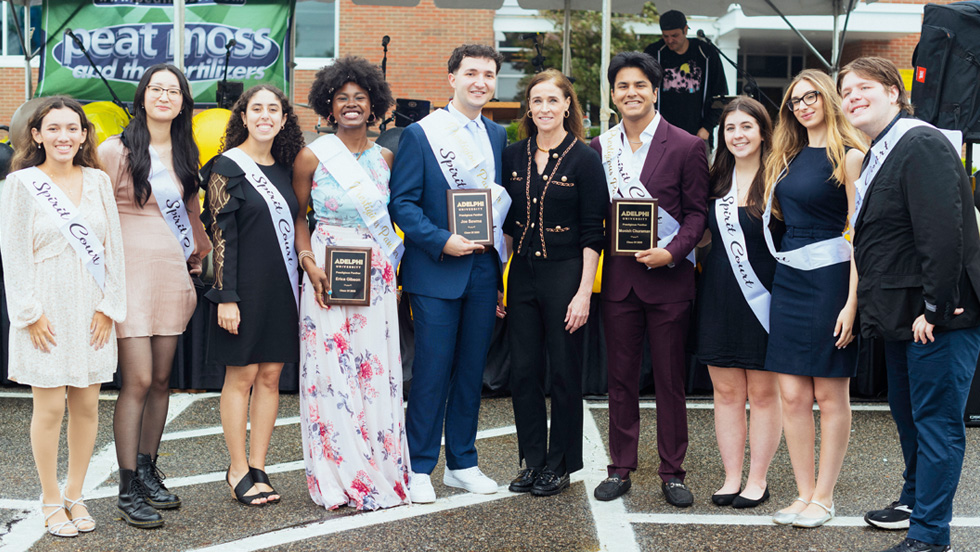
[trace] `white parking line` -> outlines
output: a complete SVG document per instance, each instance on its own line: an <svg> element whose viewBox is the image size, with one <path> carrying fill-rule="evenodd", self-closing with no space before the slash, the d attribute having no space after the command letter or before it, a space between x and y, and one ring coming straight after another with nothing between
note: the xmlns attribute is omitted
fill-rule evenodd
<svg viewBox="0 0 980 552"><path fill-rule="evenodd" d="M220 426L211 426L197 429L177 431L166 433L162 436L162 441L170 441L214 435L218 435L223 433L223 428ZM299 424L301 420L299 417L288 417L286 418L278 418L275 423L276 427ZM252 429L249 422L246 426L248 430Z"/></svg>
<svg viewBox="0 0 980 552"><path fill-rule="evenodd" d="M716 514L658 514L630 513L625 516L630 523L643 524L692 525L723 525L746 526L774 526L771 516ZM848 516L838 516L827 522L825 526L852 527L868 527L862 517ZM960 518L952 518L951 527L980 527L980 518L976 517Z"/></svg>
<svg viewBox="0 0 980 552"><path fill-rule="evenodd" d="M851 404L851 410L854 411L890 412L888 404L861 403L863 404ZM714 406L713 401L688 401L685 406L689 410L713 410ZM586 409L603 410L608 409L608 402L590 402L586 401ZM639 409L656 409L656 402L653 400L644 400L639 403ZM813 411L819 411L819 406L815 403L813 407ZM748 403L745 408L749 410Z"/></svg>
<svg viewBox="0 0 980 552"><path fill-rule="evenodd" d="M0 497L0 509L20 510L24 510L24 511L38 508L39 504L37 500L4 499Z"/></svg>
<svg viewBox="0 0 980 552"><path fill-rule="evenodd" d="M33 397L30 390L16 391L18 390L8 390L4 391L0 391L0 398L30 399ZM117 399L116 394L100 393L99 400L114 401Z"/></svg>
<svg viewBox="0 0 980 552"><path fill-rule="evenodd" d="M371 512L359 513L293 528L285 529L228 542L214 546L195 549L200 552L238 552L253 551L316 537L321 537L349 530L373 526L459 508L463 508L518 496L508 491L506 486L501 486L495 495L481 495L469 493L454 495L431 504L416 504Z"/></svg>
<svg viewBox="0 0 980 552"><path fill-rule="evenodd" d="M593 491L607 476L607 467L609 460L603 440L590 410L586 408L583 427L583 453L584 467L578 475L584 482L601 550L609 552L637 552L639 548L632 527L627 519L625 506L623 500L599 501L594 497Z"/></svg>

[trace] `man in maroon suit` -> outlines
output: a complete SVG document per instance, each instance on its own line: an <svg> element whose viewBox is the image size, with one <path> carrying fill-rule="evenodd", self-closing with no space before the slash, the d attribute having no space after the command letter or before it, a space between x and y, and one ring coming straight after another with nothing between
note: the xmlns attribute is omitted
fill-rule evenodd
<svg viewBox="0 0 980 552"><path fill-rule="evenodd" d="M613 256L607 244L602 277L602 311L608 359L609 441L611 461L607 478L594 490L597 500L612 500L625 494L631 486L629 475L638 465L639 409L639 377L644 334L649 338L657 404L657 431L662 489L669 504L683 508L693 504L693 496L684 483L685 471L681 466L687 449L688 437L684 383L686 362L685 345L692 304L695 296L693 250L705 231L708 172L704 141L665 121L655 108L663 71L657 60L641 52L624 52L611 59L608 74L613 102L622 116L622 122L590 143L601 154L611 199L658 199L658 246L629 256Z"/></svg>

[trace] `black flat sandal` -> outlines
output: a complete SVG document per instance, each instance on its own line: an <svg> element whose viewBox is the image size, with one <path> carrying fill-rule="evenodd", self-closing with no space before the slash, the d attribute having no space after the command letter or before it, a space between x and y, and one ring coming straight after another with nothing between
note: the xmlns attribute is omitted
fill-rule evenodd
<svg viewBox="0 0 980 552"><path fill-rule="evenodd" d="M258 483L267 485L274 490L266 492L260 492L267 500L266 504L275 504L280 502L279 493L273 488L266 472L257 468L250 467L249 471L249 475L254 483ZM274 495L278 497L274 499L269 499L269 497Z"/></svg>
<svg viewBox="0 0 980 552"><path fill-rule="evenodd" d="M260 499L265 497L265 493L259 493L251 495L244 495L248 490L254 486L254 482L251 476L251 472L245 474L239 482L233 488L233 493L236 500L243 505L254 507L264 506L266 503L253 503L254 500ZM231 488L230 475L230 466L226 473L226 482Z"/></svg>

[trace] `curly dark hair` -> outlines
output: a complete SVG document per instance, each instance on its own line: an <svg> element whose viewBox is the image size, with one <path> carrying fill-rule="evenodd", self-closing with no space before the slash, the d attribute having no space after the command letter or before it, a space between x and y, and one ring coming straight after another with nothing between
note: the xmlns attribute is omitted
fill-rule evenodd
<svg viewBox="0 0 980 552"><path fill-rule="evenodd" d="M223 138L221 142L220 154L244 143L248 137L248 130L242 123L242 115L246 110L251 99L259 91L268 90L276 96L282 108L283 118L285 122L284 127L275 137L272 146L272 154L276 162L283 166L291 168L295 159L299 152L306 144L296 115L288 99L282 91L273 85L261 84L250 88L243 93L235 103Z"/></svg>
<svg viewBox="0 0 980 552"><path fill-rule="evenodd" d="M150 138L145 107L145 93L151 79L158 71L169 71L177 78L182 98L181 110L171 124L170 131L174 169L183 187L183 198L186 203L197 195L200 185L198 170L199 151L193 137L192 124L194 101L188 81L182 72L175 66L166 63L154 65L147 69L138 84L135 94L133 104L134 117L121 135L122 144L128 149L129 166L132 177L136 203L142 208L148 199L152 190L148 180L150 174L151 162L149 151Z"/></svg>
<svg viewBox="0 0 980 552"><path fill-rule="evenodd" d="M337 92L347 83L353 82L368 92L371 106L371 113L379 123L387 113L389 108L395 103L390 89L379 68L364 58L355 56L346 56L336 60L333 64L322 68L316 74L308 96L309 106L321 117L331 122L333 100ZM331 125L336 126L335 120Z"/></svg>

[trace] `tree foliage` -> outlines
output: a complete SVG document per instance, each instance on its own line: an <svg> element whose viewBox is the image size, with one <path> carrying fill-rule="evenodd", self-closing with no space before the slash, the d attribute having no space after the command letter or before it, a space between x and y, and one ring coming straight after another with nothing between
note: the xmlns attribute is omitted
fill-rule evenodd
<svg viewBox="0 0 980 552"><path fill-rule="evenodd" d="M602 11L571 11L570 40L571 62L571 76L575 79L574 86L577 95L583 106L592 105L593 116L597 113L597 107L599 103L600 81L601 60ZM652 41L649 36L641 36L626 27L630 23L640 23L655 24L659 18L653 2L646 2L642 14L614 14L611 21L610 48L611 55L624 51L642 51ZM542 53L545 59L543 67L561 69L562 59L562 42L564 23L564 10L543 10L540 15L554 23L556 31L543 34ZM527 75L521 82L522 90L536 70L530 62L536 54L532 42L528 40L524 69Z"/></svg>

